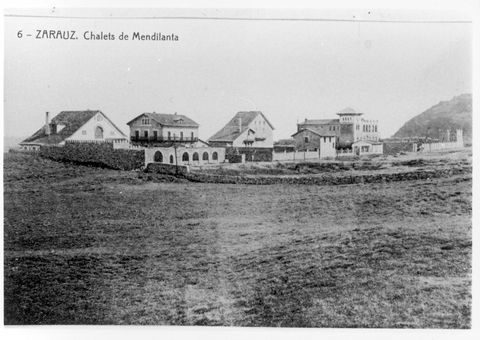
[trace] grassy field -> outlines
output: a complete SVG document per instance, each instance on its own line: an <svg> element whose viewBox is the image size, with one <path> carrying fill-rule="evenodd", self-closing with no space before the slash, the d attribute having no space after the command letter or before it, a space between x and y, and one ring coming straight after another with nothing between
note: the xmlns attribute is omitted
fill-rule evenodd
<svg viewBox="0 0 480 340"><path fill-rule="evenodd" d="M191 183L154 183L141 180L135 172L124 172L63 164L23 155L5 154L4 185L5 324L149 324L306 327L412 327L469 328L471 320L471 175L421 181L331 186L282 185L251 186Z"/></svg>

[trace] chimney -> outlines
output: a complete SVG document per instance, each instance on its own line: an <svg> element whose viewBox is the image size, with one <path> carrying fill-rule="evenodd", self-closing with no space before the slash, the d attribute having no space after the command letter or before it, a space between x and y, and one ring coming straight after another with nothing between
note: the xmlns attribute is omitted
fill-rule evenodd
<svg viewBox="0 0 480 340"><path fill-rule="evenodd" d="M49 112L47 111L45 115L45 131L46 135L50 135L51 134L50 127Z"/></svg>
<svg viewBox="0 0 480 340"><path fill-rule="evenodd" d="M242 130L242 118L240 117L238 118L239 126L239 132L243 131Z"/></svg>

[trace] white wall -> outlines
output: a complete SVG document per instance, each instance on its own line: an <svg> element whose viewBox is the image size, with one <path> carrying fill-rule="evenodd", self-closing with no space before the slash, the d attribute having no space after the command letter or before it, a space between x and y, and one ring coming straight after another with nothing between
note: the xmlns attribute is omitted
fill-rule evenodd
<svg viewBox="0 0 480 340"><path fill-rule="evenodd" d="M273 155L273 161L293 161L310 160L319 159L319 152L315 151L298 151L296 152L277 152L279 153L274 152Z"/></svg>
<svg viewBox="0 0 480 340"><path fill-rule="evenodd" d="M72 135L65 140L72 140L89 141L93 140L100 141L108 139L124 139L126 138L121 131L116 128L102 113L98 113L93 117ZM95 130L98 125L103 129L103 139L95 139Z"/></svg>
<svg viewBox="0 0 480 340"><path fill-rule="evenodd" d="M183 138L186 139L186 138L190 139L191 138L191 134L193 131L194 137L194 138L198 138L198 129L197 127L193 128L185 127L174 127L164 126L162 129L162 134L164 139L168 139L168 132L172 133L171 134L171 138L173 139L174 134L178 140L179 139L182 132L183 132ZM159 134L160 136L160 131Z"/></svg>
<svg viewBox="0 0 480 340"><path fill-rule="evenodd" d="M176 151L177 161L177 165L195 165L216 164L225 162L225 148L203 147L178 147ZM145 165L146 165L155 161L154 157L156 152L159 151L162 153L163 159L162 163L175 164L175 149L172 147L168 148L162 147L155 147L151 148L145 148ZM188 161L183 161L183 157L182 157L185 152L188 153ZM194 153L198 153L199 158L198 162L193 160ZM203 154L206 152L208 155L208 160L203 160ZM213 160L213 154L215 151L218 155L217 160ZM170 162L170 156L174 157L173 158L173 162Z"/></svg>
<svg viewBox="0 0 480 340"><path fill-rule="evenodd" d="M447 149L462 148L463 146L463 140L459 140L461 141L452 142L438 143L426 143L422 144L420 151L421 152L426 152L442 150Z"/></svg>
<svg viewBox="0 0 480 340"><path fill-rule="evenodd" d="M247 126L255 132L251 138L265 138L265 141L255 141L250 147L267 148L273 148L273 130L263 117L262 115L258 114L252 122ZM245 147L245 144L243 142L247 137L248 133L248 129L242 133L233 143L233 147Z"/></svg>
<svg viewBox="0 0 480 340"><path fill-rule="evenodd" d="M337 139L334 137L320 137L320 147L319 154L320 158L335 157L336 157L335 140Z"/></svg>

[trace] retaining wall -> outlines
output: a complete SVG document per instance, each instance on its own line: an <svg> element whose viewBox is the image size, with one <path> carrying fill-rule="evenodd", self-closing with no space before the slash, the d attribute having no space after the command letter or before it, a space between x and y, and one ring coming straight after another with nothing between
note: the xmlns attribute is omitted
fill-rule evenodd
<svg viewBox="0 0 480 340"><path fill-rule="evenodd" d="M170 164L160 163L149 163L146 168L144 172L151 173L155 173L173 175L186 175L189 171L189 167L184 165L178 165L178 166Z"/></svg>
<svg viewBox="0 0 480 340"><path fill-rule="evenodd" d="M293 177L284 176L280 177L270 176L271 177L263 176L234 176L216 175L196 173L188 173L183 177L192 182L212 183L233 184L243 184L260 185L283 184L310 185L339 185L361 183L392 182L411 180L425 180L430 178L449 177L455 175L472 173L471 167L463 167L448 169L415 171L386 174L378 174L335 176L313 176Z"/></svg>

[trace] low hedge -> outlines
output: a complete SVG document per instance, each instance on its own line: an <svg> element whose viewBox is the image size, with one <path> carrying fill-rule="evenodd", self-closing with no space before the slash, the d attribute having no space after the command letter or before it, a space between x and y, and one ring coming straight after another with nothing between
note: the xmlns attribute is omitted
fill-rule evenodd
<svg viewBox="0 0 480 340"><path fill-rule="evenodd" d="M131 170L138 169L144 166L145 159L144 150L114 149L111 143L68 143L63 146L41 146L39 154L42 157L58 161L75 163L121 170Z"/></svg>

